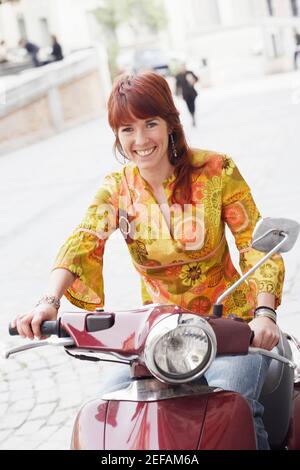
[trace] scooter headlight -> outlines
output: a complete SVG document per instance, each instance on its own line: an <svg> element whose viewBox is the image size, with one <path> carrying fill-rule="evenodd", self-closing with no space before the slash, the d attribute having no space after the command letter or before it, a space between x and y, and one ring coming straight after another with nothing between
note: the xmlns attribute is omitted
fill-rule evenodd
<svg viewBox="0 0 300 470"><path fill-rule="evenodd" d="M145 347L145 362L148 368L155 377L164 382L173 383L183 383L191 381L203 375L215 357L216 353L216 338L213 330L207 321L200 317L194 314L175 314L160 321L150 332L147 339Z"/></svg>

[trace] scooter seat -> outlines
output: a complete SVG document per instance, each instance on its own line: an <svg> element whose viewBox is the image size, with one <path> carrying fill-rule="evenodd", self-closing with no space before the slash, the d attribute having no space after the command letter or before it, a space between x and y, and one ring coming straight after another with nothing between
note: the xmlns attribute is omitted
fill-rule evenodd
<svg viewBox="0 0 300 470"><path fill-rule="evenodd" d="M283 447L288 433L292 412L292 403L294 380L294 373L293 369L279 361L272 359L259 400L264 405L264 415L263 420L268 434L270 446L275 449ZM289 359L292 359L292 352L288 341L285 335L281 333L281 337L279 343L273 351Z"/></svg>

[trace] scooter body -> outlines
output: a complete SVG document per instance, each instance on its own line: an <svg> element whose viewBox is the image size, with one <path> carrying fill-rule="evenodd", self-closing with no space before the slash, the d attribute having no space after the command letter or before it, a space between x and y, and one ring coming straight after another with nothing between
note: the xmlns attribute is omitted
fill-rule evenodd
<svg viewBox="0 0 300 470"><path fill-rule="evenodd" d="M247 401L237 393L210 387L203 381L203 377L217 355L263 354L273 358L260 398L265 408L265 424L272 448L300 449L300 366L294 362L289 341L299 355L300 343L294 336L282 334L276 352L251 347L253 333L247 323L237 318L222 318L222 301L260 266L275 253L288 251L293 247L299 233L300 225L288 219L264 219L255 230L252 246L266 255L217 299L212 316L206 318L174 305L148 305L136 310L112 312L105 312L98 309L94 312L64 313L58 321L44 322L41 326L42 335L58 335L59 341L40 341L29 345L13 348L6 353L6 357L25 350L49 344L65 347L66 351L76 358L88 360L102 360L127 364L131 371L131 382L109 391L98 398L83 405L75 420L71 447L75 449L170 450L255 450L256 446L253 418ZM18 334L17 328L10 328L10 334Z"/></svg>
<svg viewBox="0 0 300 470"><path fill-rule="evenodd" d="M212 388L200 381L177 384L164 382L154 377L147 367L145 356L147 338L153 328L161 322L172 316L191 315L188 311L173 305L153 305L130 311L86 313L86 316L66 312L61 319L61 327L70 334L74 341L74 347L68 348L69 353L92 355L126 363L131 367L132 382L87 403L80 410L75 421L71 445L72 449L172 450L226 450L257 449L252 415L247 401L238 393ZM251 340L251 331L247 324L234 319L209 317L203 320L210 323L216 335L218 345L216 354L247 354ZM293 414L289 431L283 444L291 449L299 448L300 387L296 386L295 391ZM91 332L86 329L97 329L96 324L100 327L101 317L106 320L111 319L110 328Z"/></svg>
<svg viewBox="0 0 300 470"><path fill-rule="evenodd" d="M84 405L77 416L74 427L71 447L74 449L115 450L195 450L222 449L229 450L246 449L255 450L256 446L252 418L248 404L240 395L230 392L221 391L214 394L208 392L189 396L146 402L115 400L94 400Z"/></svg>

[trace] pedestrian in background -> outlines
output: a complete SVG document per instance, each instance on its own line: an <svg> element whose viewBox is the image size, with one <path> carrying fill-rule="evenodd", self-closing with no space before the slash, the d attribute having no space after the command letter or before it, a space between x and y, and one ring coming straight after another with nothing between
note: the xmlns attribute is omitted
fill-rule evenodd
<svg viewBox="0 0 300 470"><path fill-rule="evenodd" d="M0 45L0 64L8 62L7 53L7 49L6 44L4 40L1 40Z"/></svg>
<svg viewBox="0 0 300 470"><path fill-rule="evenodd" d="M192 124L195 128L196 125L195 114L195 102L198 94L194 86L198 81L198 77L191 71L186 69L186 65L182 64L180 72L176 76L176 95L182 97L186 103L189 111L192 117Z"/></svg>
<svg viewBox="0 0 300 470"><path fill-rule="evenodd" d="M51 36L52 42L52 47L51 56L53 57L53 61L60 61L64 58L61 45L58 43L57 39L58 38L54 35Z"/></svg>
<svg viewBox="0 0 300 470"><path fill-rule="evenodd" d="M298 68L298 55L300 55L300 34L296 29L295 31L295 38L296 46L294 54L294 67L296 71Z"/></svg>
<svg viewBox="0 0 300 470"><path fill-rule="evenodd" d="M34 67L38 67L43 64L39 61L38 56L39 51L40 47L35 44L25 39L21 39L19 42L19 45L25 49L30 56Z"/></svg>
<svg viewBox="0 0 300 470"><path fill-rule="evenodd" d="M51 35L52 44L52 48L48 59L42 62L41 65L47 65L52 63L55 62L63 60L64 58L61 45L59 44L55 35Z"/></svg>

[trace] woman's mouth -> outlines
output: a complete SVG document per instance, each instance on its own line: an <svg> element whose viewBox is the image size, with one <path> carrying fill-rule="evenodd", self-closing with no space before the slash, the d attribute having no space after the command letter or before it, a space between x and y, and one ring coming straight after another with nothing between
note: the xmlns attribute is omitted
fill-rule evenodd
<svg viewBox="0 0 300 470"><path fill-rule="evenodd" d="M156 146L153 147L148 149L140 150L135 150L134 152L138 157L143 158L148 157L156 150Z"/></svg>

